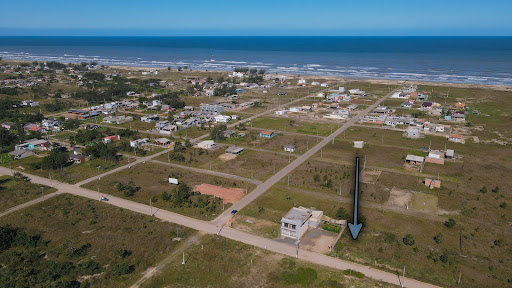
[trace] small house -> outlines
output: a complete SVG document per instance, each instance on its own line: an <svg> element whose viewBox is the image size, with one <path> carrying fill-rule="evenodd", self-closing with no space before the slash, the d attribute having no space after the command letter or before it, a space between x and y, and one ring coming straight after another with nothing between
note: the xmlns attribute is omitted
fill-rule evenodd
<svg viewBox="0 0 512 288"><path fill-rule="evenodd" d="M443 152L436 150L431 150L430 152L429 150L428 156L425 158L425 162L430 163L440 164L443 165L445 156L444 152Z"/></svg>
<svg viewBox="0 0 512 288"><path fill-rule="evenodd" d="M5 122L1 124L1 127L6 128L4 129L10 130L15 128L15 123L11 122Z"/></svg>
<svg viewBox="0 0 512 288"><path fill-rule="evenodd" d="M107 136L103 138L103 143L107 144L108 143L120 140L120 136L118 135L113 135L111 136Z"/></svg>
<svg viewBox="0 0 512 288"><path fill-rule="evenodd" d="M260 131L259 136L262 137L267 138L271 138L275 136L274 132L265 130L264 131Z"/></svg>
<svg viewBox="0 0 512 288"><path fill-rule="evenodd" d="M441 185L441 180L432 179L428 178L425 178L424 184L431 189L437 188L440 189Z"/></svg>
<svg viewBox="0 0 512 288"><path fill-rule="evenodd" d="M163 146L167 146L171 145L171 141L169 139L165 138L156 138L158 139L154 139L153 142L154 145Z"/></svg>
<svg viewBox="0 0 512 288"><path fill-rule="evenodd" d="M453 134L455 135L450 135L448 139L449 141L459 143L464 143L464 136L459 134Z"/></svg>
<svg viewBox="0 0 512 288"><path fill-rule="evenodd" d="M212 149L218 146L216 144L213 140L207 140L197 143L197 148L206 149Z"/></svg>
<svg viewBox="0 0 512 288"><path fill-rule="evenodd" d="M17 160L20 159L26 158L34 155L34 152L33 152L29 150L21 149L19 150L15 150L9 153L10 156L14 156L12 157Z"/></svg>
<svg viewBox="0 0 512 288"><path fill-rule="evenodd" d="M295 145L289 144L288 144L286 145L284 145L284 151L293 153L293 151L294 153L296 148Z"/></svg>
<svg viewBox="0 0 512 288"><path fill-rule="evenodd" d="M223 136L226 138L230 138L236 133L232 130L226 130L223 132Z"/></svg>
<svg viewBox="0 0 512 288"><path fill-rule="evenodd" d="M413 166L418 166L422 165L424 161L424 157L420 156L412 155L407 155L405 161L406 164L415 165Z"/></svg>
<svg viewBox="0 0 512 288"><path fill-rule="evenodd" d="M232 146L230 147L228 147L225 151L226 153L234 155L238 155L244 151L244 148L240 147Z"/></svg>
<svg viewBox="0 0 512 288"><path fill-rule="evenodd" d="M84 163L86 160L86 156L81 154L70 154L68 159L74 163Z"/></svg>
<svg viewBox="0 0 512 288"><path fill-rule="evenodd" d="M354 146L352 147L357 148L359 148L360 149L364 147L364 141L354 141Z"/></svg>

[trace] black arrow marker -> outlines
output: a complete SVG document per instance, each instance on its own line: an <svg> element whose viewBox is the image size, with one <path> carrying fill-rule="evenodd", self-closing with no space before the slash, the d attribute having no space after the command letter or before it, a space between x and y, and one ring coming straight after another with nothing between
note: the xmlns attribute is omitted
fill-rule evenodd
<svg viewBox="0 0 512 288"><path fill-rule="evenodd" d="M348 223L349 229L351 233L353 239L356 240L359 234L362 227L362 223L358 223L358 197L359 175L359 157L357 157L356 160L355 184L354 199L354 218L353 223Z"/></svg>

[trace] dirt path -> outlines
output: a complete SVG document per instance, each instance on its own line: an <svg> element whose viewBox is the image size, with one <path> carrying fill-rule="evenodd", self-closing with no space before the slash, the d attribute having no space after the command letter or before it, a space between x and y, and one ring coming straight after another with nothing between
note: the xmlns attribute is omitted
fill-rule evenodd
<svg viewBox="0 0 512 288"><path fill-rule="evenodd" d="M158 273L163 269L175 259L177 255L182 253L189 247L193 244L199 244L201 237L206 233L197 232L183 242L168 256L156 266L150 268L145 271L140 279L136 283L131 286L131 288L137 288L141 286L145 282L152 277Z"/></svg>

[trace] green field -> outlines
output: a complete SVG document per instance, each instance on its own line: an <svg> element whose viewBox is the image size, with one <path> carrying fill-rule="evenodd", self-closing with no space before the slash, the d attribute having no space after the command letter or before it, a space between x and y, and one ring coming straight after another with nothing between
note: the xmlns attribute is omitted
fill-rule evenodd
<svg viewBox="0 0 512 288"><path fill-rule="evenodd" d="M25 233L32 238L31 242L22 241L21 237L9 247L0 248L0 262L3 266L0 270L0 281L7 287L19 287L19 279L23 279L24 287L79 287L105 287L126 287L136 281L146 269L155 265L175 248L179 242L173 240L177 231L181 237L186 239L193 231L187 228L168 223L143 215L117 208L101 202L68 195L59 195L49 200L0 218L0 232L5 238L7 232L6 225L19 230L18 235Z"/></svg>
<svg viewBox="0 0 512 288"><path fill-rule="evenodd" d="M56 189L44 185L34 184L24 178L8 176L0 176L0 212L4 211L10 208L21 204L36 198L42 197L44 193L45 194L49 194L56 191Z"/></svg>

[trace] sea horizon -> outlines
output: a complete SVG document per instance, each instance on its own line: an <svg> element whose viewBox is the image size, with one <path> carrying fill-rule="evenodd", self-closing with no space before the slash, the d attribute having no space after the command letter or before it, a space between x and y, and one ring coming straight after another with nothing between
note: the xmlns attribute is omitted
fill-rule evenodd
<svg viewBox="0 0 512 288"><path fill-rule="evenodd" d="M268 73L358 78L498 85L512 85L512 37L508 36L0 36L0 57L7 60L42 61L55 61L67 63L92 62L107 65L164 68L169 66L173 68L186 66L195 70L230 71L237 67L265 69Z"/></svg>

